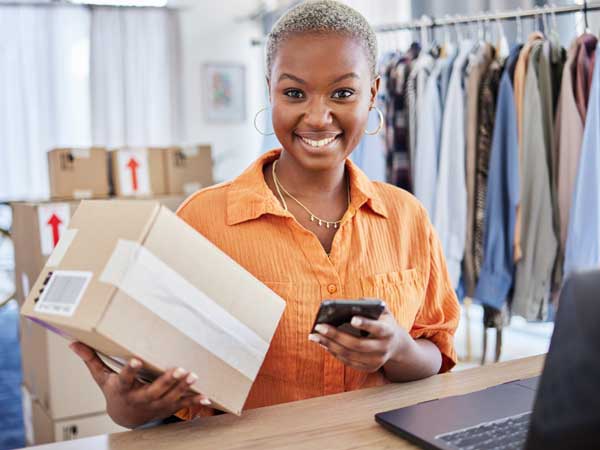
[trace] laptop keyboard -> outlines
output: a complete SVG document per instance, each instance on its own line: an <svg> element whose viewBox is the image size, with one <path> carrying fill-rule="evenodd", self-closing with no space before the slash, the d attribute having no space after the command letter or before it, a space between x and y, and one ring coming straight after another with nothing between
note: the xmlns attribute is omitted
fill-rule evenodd
<svg viewBox="0 0 600 450"><path fill-rule="evenodd" d="M459 450L520 450L524 448L530 421L531 413L525 413L494 421L481 424L470 428L464 429L438 436L435 438L445 442L446 444Z"/></svg>

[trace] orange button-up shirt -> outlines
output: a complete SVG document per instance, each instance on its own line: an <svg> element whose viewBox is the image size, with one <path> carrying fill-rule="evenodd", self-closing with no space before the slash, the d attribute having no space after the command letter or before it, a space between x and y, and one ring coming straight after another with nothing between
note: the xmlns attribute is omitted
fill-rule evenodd
<svg viewBox="0 0 600 450"><path fill-rule="evenodd" d="M266 153L234 181L214 186L195 193L180 206L177 214L285 300L286 308L246 403L246 409L305 399L389 383L382 370L369 374L348 367L307 339L320 304L325 299L345 299L376 298L384 300L399 324L407 330L414 339L426 338L437 345L442 355L442 372L451 369L457 360L452 339L459 321L459 305L449 279L440 244L425 210L412 195L391 185L372 181L348 159L346 166L350 181L351 203L336 234L328 257L316 235L302 227L290 213L285 211L266 183L263 174L263 166L277 158L280 151ZM182 416L189 418L199 411L189 411Z"/></svg>

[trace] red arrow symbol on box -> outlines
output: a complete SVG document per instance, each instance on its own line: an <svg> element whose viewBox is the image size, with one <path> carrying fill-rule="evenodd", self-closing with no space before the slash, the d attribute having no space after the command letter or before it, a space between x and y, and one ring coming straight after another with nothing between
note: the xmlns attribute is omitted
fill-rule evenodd
<svg viewBox="0 0 600 450"><path fill-rule="evenodd" d="M52 214L52 215L47 223L49 225L52 227L53 239L53 246L55 247L57 244L59 240L59 225L63 223L62 222L59 217L55 214Z"/></svg>
<svg viewBox="0 0 600 450"><path fill-rule="evenodd" d="M133 190L136 191L138 190L138 185L137 170L139 166L139 163L132 157L127 164L127 167L131 170L132 182Z"/></svg>

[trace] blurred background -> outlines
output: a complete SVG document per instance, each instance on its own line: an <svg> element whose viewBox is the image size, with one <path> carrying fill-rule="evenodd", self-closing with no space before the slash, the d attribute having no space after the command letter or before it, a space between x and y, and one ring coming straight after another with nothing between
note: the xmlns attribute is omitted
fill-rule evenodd
<svg viewBox="0 0 600 450"><path fill-rule="evenodd" d="M16 244L12 205L16 202L43 202L53 197L47 151L62 148L125 148L210 146L212 182L221 182L235 177L264 151L277 145L273 137L263 137L254 127L255 113L268 104L265 81L263 44L267 32L284 11L300 2L287 0L104 0L91 2L83 0L0 0L0 449L17 448L37 441L32 428L44 421L53 441L112 431L102 414L102 402L100 398L83 410L56 415L36 392L42 388L26 384L21 365L18 302L15 291L22 278L15 272ZM486 361L505 360L545 352L552 329L551 314L539 321L513 316L508 326L485 328L483 307L467 299L456 341L461 362L457 370L480 365L485 354ZM417 20L425 16L436 19L502 11L515 11L546 5L544 1L490 0L345 0L348 4L363 13L375 28ZM590 10L586 21L582 13L504 21L501 25L510 44L551 22L564 48L587 29L597 34L600 29L600 13ZM406 51L413 41L443 42L449 35L456 40L459 33L477 35L486 24L478 23L430 30L402 29L378 34L381 54ZM382 138L378 157L363 163L373 179L385 179L385 143ZM63 358L51 352L53 337L40 336L37 358ZM37 374L36 384L46 384L46 395L53 396L52 374ZM266 131L270 127L268 113L257 116L258 127ZM552 5L583 4L561 0ZM74 422L74 416L92 420ZM486 352L483 335L489 335ZM502 347L496 342L501 333ZM90 382L79 389L85 392Z"/></svg>

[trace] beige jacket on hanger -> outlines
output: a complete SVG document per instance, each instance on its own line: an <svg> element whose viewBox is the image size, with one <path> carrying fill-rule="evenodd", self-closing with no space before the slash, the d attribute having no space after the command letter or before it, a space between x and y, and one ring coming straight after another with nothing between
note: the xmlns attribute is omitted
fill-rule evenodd
<svg viewBox="0 0 600 450"><path fill-rule="evenodd" d="M523 47L521 51L516 65L514 79L514 87L515 103L517 115L517 123L518 135L520 178L523 179L522 161L523 161L522 143L523 119L524 95L529 55L533 46L544 40L544 35L539 32L534 32L529 36L528 41ZM515 262L519 261L522 255L521 248L521 207L520 204L517 208L514 239L514 258Z"/></svg>

